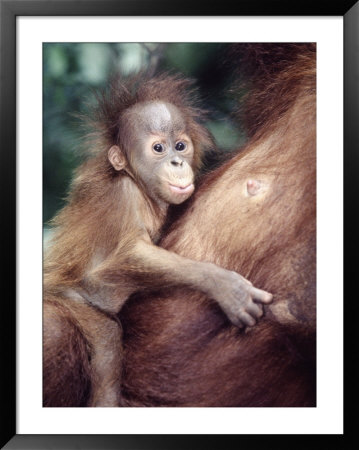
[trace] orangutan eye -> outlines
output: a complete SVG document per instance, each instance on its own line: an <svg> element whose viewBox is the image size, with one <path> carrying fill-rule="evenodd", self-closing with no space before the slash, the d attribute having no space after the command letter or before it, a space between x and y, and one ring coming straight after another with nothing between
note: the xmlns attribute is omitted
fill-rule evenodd
<svg viewBox="0 0 359 450"><path fill-rule="evenodd" d="M176 144L175 149L178 151L182 151L186 149L186 144L184 142L180 141Z"/></svg>
<svg viewBox="0 0 359 450"><path fill-rule="evenodd" d="M162 153L164 150L164 148L162 144L157 144L153 145L153 150L158 153Z"/></svg>

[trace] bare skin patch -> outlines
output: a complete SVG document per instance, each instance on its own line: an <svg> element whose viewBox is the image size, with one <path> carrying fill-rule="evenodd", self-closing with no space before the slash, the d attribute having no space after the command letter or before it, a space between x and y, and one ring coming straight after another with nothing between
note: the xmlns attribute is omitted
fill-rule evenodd
<svg viewBox="0 0 359 450"><path fill-rule="evenodd" d="M244 186L244 193L246 197L252 198L256 198L256 200L258 200L264 197L268 191L269 187L269 182L261 179L253 178L249 178L245 181Z"/></svg>
<svg viewBox="0 0 359 450"><path fill-rule="evenodd" d="M251 196L257 195L259 193L261 186L261 182L257 180L253 179L249 179L248 181L247 179L247 193Z"/></svg>
<svg viewBox="0 0 359 450"><path fill-rule="evenodd" d="M148 102L150 103L140 104L132 108L132 113L134 113L134 124L137 132L141 131L141 133L154 134L162 134L165 136L176 134L185 130L185 124L181 112L173 105L162 102Z"/></svg>

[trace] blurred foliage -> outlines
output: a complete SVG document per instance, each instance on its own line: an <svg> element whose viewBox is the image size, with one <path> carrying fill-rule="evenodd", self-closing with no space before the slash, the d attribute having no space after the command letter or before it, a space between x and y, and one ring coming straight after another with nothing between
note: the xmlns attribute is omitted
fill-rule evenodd
<svg viewBox="0 0 359 450"><path fill-rule="evenodd" d="M210 120L206 124L214 136L218 146L223 151L229 151L244 142L244 133L231 120L230 115L233 108L232 100L224 95L231 82L228 69L224 61L228 44L178 43L171 44L107 43L45 43L43 47L43 183L44 190L43 207L43 219L46 224L63 204L74 169L79 164L79 148L81 137L81 128L78 120L74 118L73 113L84 112L86 103L94 90L104 87L110 75L119 72L125 76L144 69L153 74L166 70L178 72L195 79L201 96L204 101L204 107L210 111Z"/></svg>

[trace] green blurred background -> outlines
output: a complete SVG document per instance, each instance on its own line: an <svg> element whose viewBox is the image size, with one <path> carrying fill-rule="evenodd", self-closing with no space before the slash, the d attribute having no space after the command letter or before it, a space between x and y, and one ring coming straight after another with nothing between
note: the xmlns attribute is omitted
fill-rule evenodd
<svg viewBox="0 0 359 450"><path fill-rule="evenodd" d="M224 154L244 143L245 136L240 127L231 120L232 100L224 94L231 84L230 72L227 62L228 44L183 43L163 44L145 43L44 43L43 48L43 181L43 217L46 235L48 222L63 204L74 169L80 162L79 151L82 130L79 122L72 114L86 112L86 104L93 99L93 91L106 86L106 82L110 76L118 72L126 76L144 69L153 74L166 70L173 71L195 79L205 108L210 111L209 119L206 125L214 135L218 146ZM213 165L216 161L208 162Z"/></svg>

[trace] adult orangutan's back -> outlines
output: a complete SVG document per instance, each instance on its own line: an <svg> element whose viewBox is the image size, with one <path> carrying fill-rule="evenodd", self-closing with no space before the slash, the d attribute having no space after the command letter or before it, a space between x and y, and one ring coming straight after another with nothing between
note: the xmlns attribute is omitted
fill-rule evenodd
<svg viewBox="0 0 359 450"><path fill-rule="evenodd" d="M315 406L315 376L316 188L315 47L307 44L289 45L255 44L246 48L248 54L257 54L253 66L253 84L245 114L250 136L249 142L244 150L204 180L180 221L176 222L162 243L164 247L192 259L211 261L242 274L258 287L274 294L274 301L256 327L243 332L232 326L218 307L200 294L182 289L163 291L151 296L139 295L128 303L121 315L125 336L125 366L123 382L123 394L126 405L172 406Z"/></svg>

